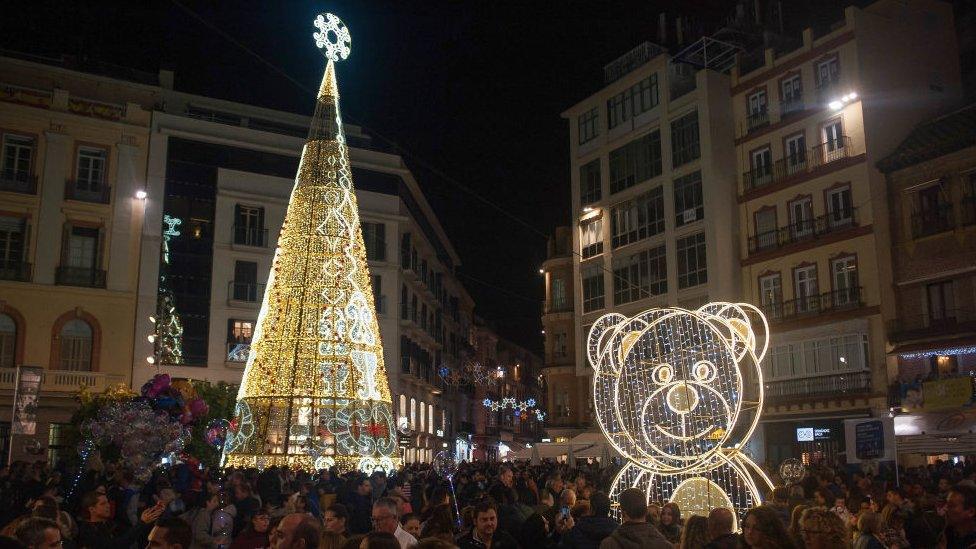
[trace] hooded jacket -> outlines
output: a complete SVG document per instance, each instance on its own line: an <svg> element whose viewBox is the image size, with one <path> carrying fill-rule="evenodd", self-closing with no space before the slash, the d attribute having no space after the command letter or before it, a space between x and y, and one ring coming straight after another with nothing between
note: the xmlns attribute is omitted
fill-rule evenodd
<svg viewBox="0 0 976 549"><path fill-rule="evenodd" d="M674 547L656 528L645 522L628 522L621 525L608 537L601 542L600 549L673 549Z"/></svg>
<svg viewBox="0 0 976 549"><path fill-rule="evenodd" d="M619 527L619 523L610 517L583 516L574 527L563 535L560 545L561 549L598 549L602 541L609 536Z"/></svg>

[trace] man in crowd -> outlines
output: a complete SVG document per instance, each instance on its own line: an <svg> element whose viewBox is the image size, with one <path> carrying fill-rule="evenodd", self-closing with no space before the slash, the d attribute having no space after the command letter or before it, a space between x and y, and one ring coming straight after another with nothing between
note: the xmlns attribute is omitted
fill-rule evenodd
<svg viewBox="0 0 976 549"><path fill-rule="evenodd" d="M945 530L945 549L969 549L976 546L976 488L965 485L955 485L948 493L945 517L947 526Z"/></svg>
<svg viewBox="0 0 976 549"><path fill-rule="evenodd" d="M399 522L397 501L391 498L384 497L377 500L372 509L372 520L374 531L385 532L394 535L399 543L402 549L407 549L417 544L417 539L412 535L403 529Z"/></svg>
<svg viewBox="0 0 976 549"><path fill-rule="evenodd" d="M789 525L791 518L791 509L789 499L789 491L787 487L783 486L778 486L772 491L773 500L771 507L777 514L784 525Z"/></svg>
<svg viewBox="0 0 976 549"><path fill-rule="evenodd" d="M709 542L704 549L737 549L740 545L739 541L739 536L733 532L733 525L734 521L732 511L727 508L714 508L709 514L707 520L708 537Z"/></svg>
<svg viewBox="0 0 976 549"><path fill-rule="evenodd" d="M479 504L475 509L475 522L473 530L468 534L458 540L459 549L515 549L519 547L515 539L503 531L497 531L498 520L496 507L489 500Z"/></svg>
<svg viewBox="0 0 976 549"><path fill-rule="evenodd" d="M655 528L648 524L646 519L647 513L646 494L637 488L629 488L621 493L619 499L620 507L624 521L617 529L600 544L600 549L673 549L673 545Z"/></svg>
<svg viewBox="0 0 976 549"><path fill-rule="evenodd" d="M349 537L347 523L349 514L345 506L337 503L329 506L324 513L324 524L325 530L345 537Z"/></svg>
<svg viewBox="0 0 976 549"><path fill-rule="evenodd" d="M511 468L507 466L503 466L500 471L499 478L500 481L505 487L510 489L514 487L514 474Z"/></svg>
<svg viewBox="0 0 976 549"><path fill-rule="evenodd" d="M584 516L567 532L563 533L559 546L564 549L598 549L602 541L616 530L618 522L608 516L611 503L607 495L601 491L593 493L590 499L590 514Z"/></svg>
<svg viewBox="0 0 976 549"><path fill-rule="evenodd" d="M159 520L149 533L147 549L190 549L193 541L193 535L190 526L182 519L175 517L170 517Z"/></svg>
<svg viewBox="0 0 976 549"><path fill-rule="evenodd" d="M372 485L369 479L364 477L358 481L355 492L350 495L350 501L343 503L348 503L348 509L350 512L349 530L354 534L364 534L370 531L370 527L369 518L373 503L371 495L372 493Z"/></svg>
<svg viewBox="0 0 976 549"><path fill-rule="evenodd" d="M302 513L292 513L283 518L269 536L271 549L317 549L320 535L319 522L312 516Z"/></svg>
<svg viewBox="0 0 976 549"><path fill-rule="evenodd" d="M60 549L62 546L62 540L60 528L55 522L48 519L34 517L23 521L16 529L14 535L17 540L29 549Z"/></svg>
<svg viewBox="0 0 976 549"><path fill-rule="evenodd" d="M77 538L77 546L82 549L87 548L92 549L125 547L141 539L149 529L149 525L156 521L162 514L166 507L162 503L158 503L153 507L148 508L142 512L139 523L122 533L117 532L118 526L113 519L111 506L106 495L95 492L88 492L81 499L81 511L83 515L79 523L79 530Z"/></svg>

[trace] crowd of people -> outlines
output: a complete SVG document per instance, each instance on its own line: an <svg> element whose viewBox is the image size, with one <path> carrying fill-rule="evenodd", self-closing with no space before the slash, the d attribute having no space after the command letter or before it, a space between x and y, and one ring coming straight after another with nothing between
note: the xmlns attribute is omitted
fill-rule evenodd
<svg viewBox="0 0 976 549"><path fill-rule="evenodd" d="M545 461L540 464L463 462L450 483L424 464L411 464L393 474L322 471L310 474L273 467L263 470L215 470L184 464L156 470L145 483L131 471L102 463L78 477L39 463L16 462L0 471L0 547L99 549L137 547L193 549L409 549L686 549L831 549L976 548L976 461L941 463L899 471L899 480L863 473L847 474L824 467L812 468L800 483L775 488L764 503L739 514L721 506L702 516L686 516L676 503L648 501L643 491L629 488L618 495L614 508L606 491L616 470L589 463L567 464Z"/></svg>

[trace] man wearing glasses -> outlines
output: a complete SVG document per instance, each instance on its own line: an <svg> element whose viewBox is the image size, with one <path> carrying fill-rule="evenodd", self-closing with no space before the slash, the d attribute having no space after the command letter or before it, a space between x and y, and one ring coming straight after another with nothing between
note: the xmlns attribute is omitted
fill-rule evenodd
<svg viewBox="0 0 976 549"><path fill-rule="evenodd" d="M374 531L390 533L394 535L400 544L401 549L407 549L417 544L416 538L412 535L404 530L400 524L398 517L398 502L392 498L384 497L375 502L372 509L372 520Z"/></svg>

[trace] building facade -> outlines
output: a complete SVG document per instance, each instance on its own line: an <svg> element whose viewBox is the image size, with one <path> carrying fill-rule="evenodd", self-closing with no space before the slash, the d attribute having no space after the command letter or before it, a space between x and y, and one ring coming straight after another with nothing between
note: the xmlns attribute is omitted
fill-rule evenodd
<svg viewBox="0 0 976 549"><path fill-rule="evenodd" d="M891 233L895 302L893 316L886 318L891 382L889 392L899 449L899 463L924 464L925 457L976 452L976 437L972 433L976 419L969 406L972 399L972 376L976 375L976 147L971 137L976 134L976 105L971 105L918 125L892 154L877 164L886 175ZM945 441L951 437L954 442L950 447Z"/></svg>
<svg viewBox="0 0 976 549"><path fill-rule="evenodd" d="M916 123L958 102L960 88L951 7L941 1L879 1L863 9L848 6L841 20L825 29L806 29L794 48L765 49L760 57L743 56L731 77L731 96L735 123L735 156L737 160L742 299L761 306L770 322L772 345L764 363L766 410L754 440L755 457L774 466L789 456L815 459L845 451L842 419L887 414L885 397L888 378L884 316L894 311L885 181L874 164L892 151ZM799 439L797 428L818 428L818 440Z"/></svg>
<svg viewBox="0 0 976 549"><path fill-rule="evenodd" d="M14 459L46 459L56 462L63 452L74 452L62 446L61 430L76 408L74 396L82 385L98 392L114 384L130 383L133 331L139 264L137 259L145 202L138 193L144 189L149 127L156 96L152 86L64 68L64 59L27 59L0 56L0 138L3 150L0 159L0 406L11 407L17 365L43 368L35 435L16 435L9 455ZM10 422L0 424L5 459L10 448Z"/></svg>
<svg viewBox="0 0 976 549"><path fill-rule="evenodd" d="M572 235L570 227L557 227L547 246L547 257L540 270L545 280L545 299L542 304L542 323L544 334L544 362L542 370L547 417L545 427L546 436L555 441L571 438L590 427L592 419L592 397L587 377L578 375L576 367L576 328L574 311L575 279L573 272Z"/></svg>

